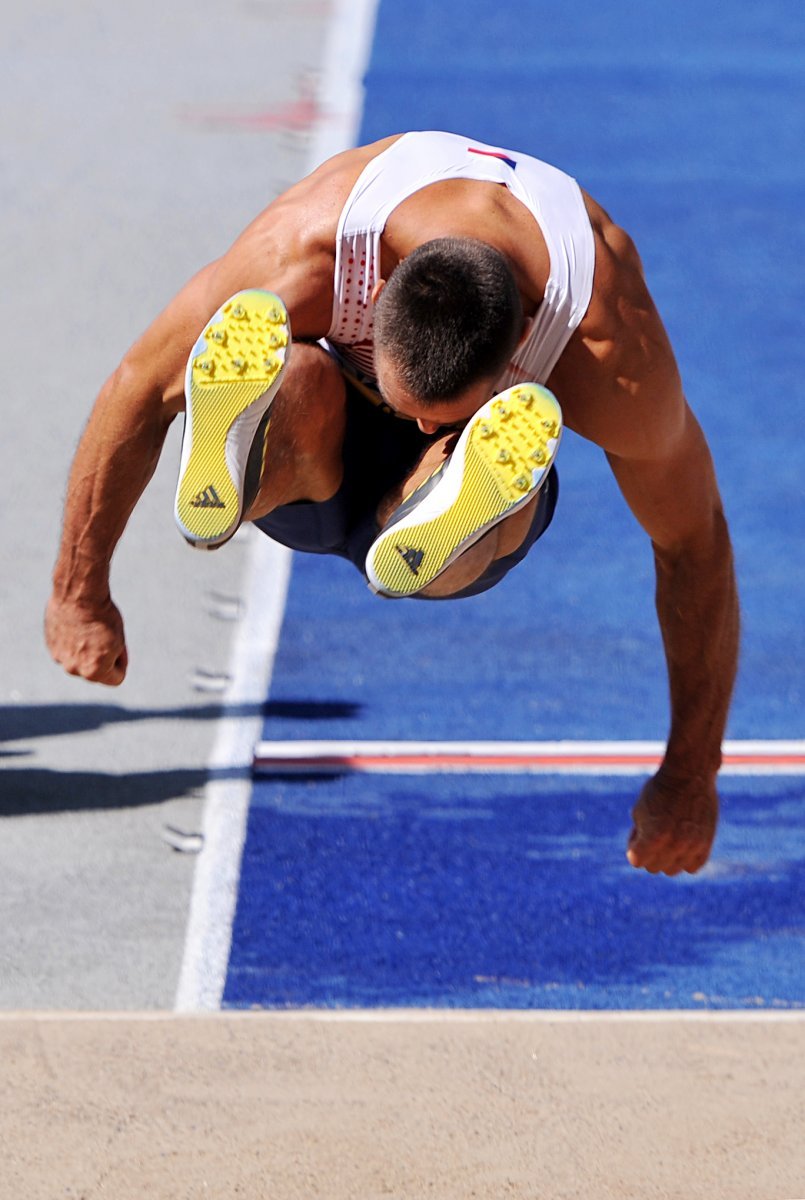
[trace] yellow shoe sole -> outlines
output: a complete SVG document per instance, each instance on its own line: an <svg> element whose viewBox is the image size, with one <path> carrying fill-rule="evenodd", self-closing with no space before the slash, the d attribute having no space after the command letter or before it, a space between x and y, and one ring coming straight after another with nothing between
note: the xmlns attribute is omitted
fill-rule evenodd
<svg viewBox="0 0 805 1200"><path fill-rule="evenodd" d="M237 293L216 312L194 346L188 361L185 382L186 405L185 424L174 517L184 538L197 548L212 549L228 541L242 520L244 475L255 434L277 391L291 345L290 322L283 302L271 292L252 290Z"/></svg>
<svg viewBox="0 0 805 1200"><path fill-rule="evenodd" d="M533 499L541 487L556 456L562 430L562 416L559 404L548 390L536 384L520 384L494 397L467 424L448 462L402 504L367 553L366 572L371 588L379 594L398 599L422 590L491 527Z"/></svg>

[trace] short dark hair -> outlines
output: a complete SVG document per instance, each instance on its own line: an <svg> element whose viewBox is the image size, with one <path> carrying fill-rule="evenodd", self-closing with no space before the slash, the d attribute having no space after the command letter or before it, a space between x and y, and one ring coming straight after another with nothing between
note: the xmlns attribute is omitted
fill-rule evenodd
<svg viewBox="0 0 805 1200"><path fill-rule="evenodd" d="M376 304L374 319L375 346L391 359L407 391L422 402L449 400L483 377L493 378L503 370L520 338L523 318L522 306L514 275L506 256L488 244L473 239L449 237L426 242L402 260L392 273Z"/></svg>

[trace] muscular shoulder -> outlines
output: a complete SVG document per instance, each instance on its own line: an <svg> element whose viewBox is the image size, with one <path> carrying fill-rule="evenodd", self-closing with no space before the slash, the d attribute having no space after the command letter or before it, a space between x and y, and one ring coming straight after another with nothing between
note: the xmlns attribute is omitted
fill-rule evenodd
<svg viewBox="0 0 805 1200"><path fill-rule="evenodd" d="M396 139L388 138L378 142L345 151L326 160L308 175L290 187L265 208L244 232L243 237L248 239L278 233L302 251L315 252L318 248L334 251L335 237L340 215L355 183L367 163Z"/></svg>
<svg viewBox="0 0 805 1200"><path fill-rule="evenodd" d="M392 138L382 142L341 153L328 160L269 204L240 235L219 263L218 276L227 279L221 290L232 292L246 286L265 288L279 293L288 307L295 335L308 338L319 337L326 333L330 323L336 235L340 215L355 182L367 161L385 147Z"/></svg>
<svg viewBox="0 0 805 1200"><path fill-rule="evenodd" d="M685 421L685 403L678 368L668 336L648 288L639 256L632 239L590 198L585 196L596 239L596 261L593 293L587 314L568 345L549 382L563 403L569 426L611 453L634 459L662 458L664 448L677 439Z"/></svg>
<svg viewBox="0 0 805 1200"><path fill-rule="evenodd" d="M202 268L174 297L127 353L121 368L142 383L142 388L175 413L183 404L184 368L189 351L208 318L229 296L251 287L277 292L288 307L294 338L313 339L325 335L331 321L336 230L341 209L367 159L382 150L384 142L336 156L276 199L257 216L221 257Z"/></svg>
<svg viewBox="0 0 805 1200"><path fill-rule="evenodd" d="M265 208L240 235L220 261L217 274L221 280L221 290L229 293L248 286L271 290L281 295L288 308L295 334L299 336L316 337L326 332L330 311L335 250L335 236L339 213L337 185L325 178L318 183L309 177L280 196Z"/></svg>

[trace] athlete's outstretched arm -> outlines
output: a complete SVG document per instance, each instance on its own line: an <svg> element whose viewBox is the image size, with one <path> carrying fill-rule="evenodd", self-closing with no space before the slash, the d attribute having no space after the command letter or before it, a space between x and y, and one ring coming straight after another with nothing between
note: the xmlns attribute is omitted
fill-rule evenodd
<svg viewBox="0 0 805 1200"><path fill-rule="evenodd" d="M156 467L170 422L184 407L184 371L189 352L211 315L234 293L250 286L278 292L287 305L296 335L315 337L327 332L332 292L332 261L326 238L312 239L299 231L301 206L279 200L247 229L223 258L207 266L190 281L131 348L99 394L77 450L68 482L61 542L44 625L50 654L70 673L113 686L121 683L126 673L127 659L122 619L111 598L109 578L112 555L130 517Z"/></svg>
<svg viewBox="0 0 805 1200"><path fill-rule="evenodd" d="M670 677L671 726L664 760L657 774L645 786L633 811L634 826L626 853L634 866L668 874L697 871L708 859L718 820L716 777L721 761L721 749L736 672L739 636L739 609L730 540L709 450L696 419L684 402L677 432L669 438L659 456L642 459L607 454L617 481L632 511L652 539L657 578L656 603Z"/></svg>
<svg viewBox="0 0 805 1200"><path fill-rule="evenodd" d="M52 655L69 673L110 685L120 684L126 674L127 658L122 619L111 597L109 576L112 556L132 512L155 470L169 424L182 406L182 365L204 319L207 297L215 267L204 269L182 292L130 350L100 392L78 446L68 481L61 539L45 621L46 640Z"/></svg>
<svg viewBox="0 0 805 1200"><path fill-rule="evenodd" d="M603 449L631 511L651 539L656 571L656 605L668 669L671 721L665 755L658 773L646 783L635 807L627 854L633 866L668 874L698 871L709 857L718 819L717 775L737 664L739 633L739 609L730 540L710 451L697 421L686 401L672 346L647 287L640 258L630 237L593 201L586 197L597 235L594 293L578 337L557 366L568 426Z"/></svg>

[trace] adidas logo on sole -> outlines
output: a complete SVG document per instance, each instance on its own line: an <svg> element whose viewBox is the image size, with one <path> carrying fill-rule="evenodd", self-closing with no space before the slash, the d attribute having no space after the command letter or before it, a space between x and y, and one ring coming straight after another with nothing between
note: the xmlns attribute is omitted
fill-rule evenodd
<svg viewBox="0 0 805 1200"><path fill-rule="evenodd" d="M424 551L422 550L397 544L395 548L412 573L417 576L424 558Z"/></svg>
<svg viewBox="0 0 805 1200"><path fill-rule="evenodd" d="M199 493L190 501L190 505L195 508L213 508L222 509L226 507L225 503L221 500L213 484L209 484L203 491Z"/></svg>

